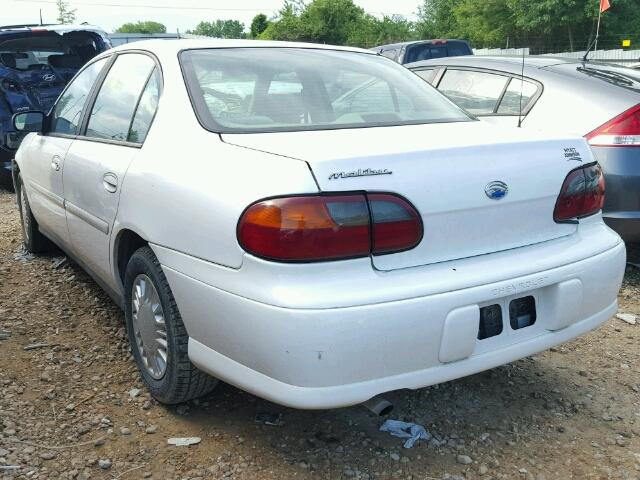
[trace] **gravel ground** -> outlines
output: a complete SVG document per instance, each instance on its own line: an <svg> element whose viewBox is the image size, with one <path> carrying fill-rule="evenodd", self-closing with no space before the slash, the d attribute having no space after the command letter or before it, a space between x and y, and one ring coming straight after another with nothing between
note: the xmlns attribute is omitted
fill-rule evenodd
<svg viewBox="0 0 640 480"><path fill-rule="evenodd" d="M423 424L434 438L404 450L401 440L377 431L383 420L360 407L320 412L298 411L277 406L222 384L209 397L169 408L155 403L141 385L124 333L122 314L98 287L75 263L56 268L60 253L34 258L21 252L20 230L14 195L0 192L0 332L0 406L0 478L60 479L117 478L190 479L209 478L250 479L312 478L407 479L640 479L640 325L631 325L615 318L588 335L550 351L464 379L416 391L392 392L387 397L397 405L390 418ZM629 266L620 296L620 311L640 315L640 269ZM257 412L281 414L281 424L272 427L255 421ZM201 443L187 447L167 445L167 438L201 436ZM31 350L23 348L38 343L47 344Z"/></svg>

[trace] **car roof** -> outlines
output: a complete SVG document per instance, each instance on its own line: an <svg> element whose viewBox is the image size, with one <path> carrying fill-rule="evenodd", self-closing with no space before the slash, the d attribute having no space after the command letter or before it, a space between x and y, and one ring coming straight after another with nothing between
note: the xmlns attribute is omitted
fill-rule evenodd
<svg viewBox="0 0 640 480"><path fill-rule="evenodd" d="M463 66L471 66L483 68L497 68L509 70L522 66L523 56L487 56L475 55L472 56L445 57L415 62L404 65L408 68L433 65L452 65L457 64ZM546 56L524 56L524 63L526 67L535 68L544 68L556 65L565 64L576 64L583 63L582 59L562 57Z"/></svg>
<svg viewBox="0 0 640 480"><path fill-rule="evenodd" d="M0 26L0 35L9 33L26 32L32 31L33 32L49 31L59 33L65 33L75 31L87 31L96 32L105 35L104 30L98 26L86 24L45 24L41 25L37 24L26 24L24 25L14 25Z"/></svg>
<svg viewBox="0 0 640 480"><path fill-rule="evenodd" d="M422 40L419 40L402 42L398 43L380 45L372 48L372 50L383 48L388 49L397 48L409 45L418 44L428 43L433 42L451 42L456 41L460 42L469 43L465 40L459 39L426 39Z"/></svg>
<svg viewBox="0 0 640 480"><path fill-rule="evenodd" d="M156 39L152 40L145 40L121 45L109 50L111 51L144 50L161 55L167 55L176 54L183 50L200 49L231 48L300 48L313 49L346 51L370 54L375 55L373 51L351 47L335 46L331 45L310 43L254 40L228 39Z"/></svg>

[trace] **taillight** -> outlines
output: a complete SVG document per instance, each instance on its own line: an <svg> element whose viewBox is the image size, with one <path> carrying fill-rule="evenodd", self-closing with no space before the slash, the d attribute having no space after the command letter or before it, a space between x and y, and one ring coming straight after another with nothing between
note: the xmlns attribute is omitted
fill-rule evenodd
<svg viewBox="0 0 640 480"><path fill-rule="evenodd" d="M422 238L422 224L419 216L415 209L405 200L397 196L377 193L367 195L372 216L373 236L372 254L379 254L390 253L413 248Z"/></svg>
<svg viewBox="0 0 640 480"><path fill-rule="evenodd" d="M557 222L565 222L584 217L594 214L601 210L604 204L605 194L605 182L602 170L599 164L595 163L572 170L567 176L563 184L554 209L554 220Z"/></svg>
<svg viewBox="0 0 640 480"><path fill-rule="evenodd" d="M586 135L589 144L595 146L640 146L640 104L624 112Z"/></svg>
<svg viewBox="0 0 640 480"><path fill-rule="evenodd" d="M395 195L379 193L371 194L348 194L295 196L263 200L248 207L242 215L238 224L238 239L241 246L251 254L273 260L307 262L363 257L370 255L394 253L415 247L422 239L422 225L419 215L407 201Z"/></svg>

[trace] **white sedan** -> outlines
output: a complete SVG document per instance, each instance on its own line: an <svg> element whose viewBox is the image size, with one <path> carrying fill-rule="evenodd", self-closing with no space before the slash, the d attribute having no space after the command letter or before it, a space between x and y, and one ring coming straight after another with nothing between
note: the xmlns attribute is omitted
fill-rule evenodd
<svg viewBox="0 0 640 480"><path fill-rule="evenodd" d="M513 129L496 129L473 119L407 69L370 51L308 44L189 40L140 42L101 53L78 73L49 113L23 112L13 117L16 128L30 132L15 157L14 172L26 248L32 252L46 250L52 241L84 267L124 310L134 358L152 395L163 403L178 403L209 392L218 378L274 402L301 408L330 408L360 403L380 393L403 388L414 389L468 375L528 356L592 330L614 315L625 263L625 244L601 220L604 191L602 172L583 138L542 138Z"/></svg>

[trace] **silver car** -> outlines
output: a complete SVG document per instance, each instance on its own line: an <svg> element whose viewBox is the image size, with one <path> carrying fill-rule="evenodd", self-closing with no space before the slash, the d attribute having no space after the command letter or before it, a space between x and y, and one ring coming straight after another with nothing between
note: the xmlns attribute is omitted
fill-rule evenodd
<svg viewBox="0 0 640 480"><path fill-rule="evenodd" d="M603 214L606 222L628 242L640 242L640 72L629 68L563 58L543 57L526 57L524 64L524 79L521 79L523 57L466 56L423 61L405 65L437 88L464 109L488 122L506 126L517 126L522 112L521 125L523 129L578 134L586 137L604 171L607 184L607 195ZM568 160L574 153L567 151Z"/></svg>

